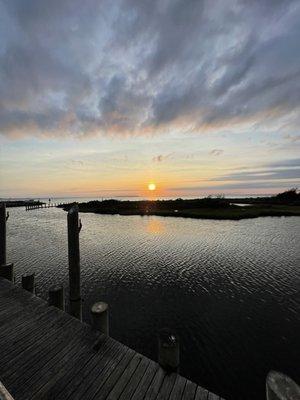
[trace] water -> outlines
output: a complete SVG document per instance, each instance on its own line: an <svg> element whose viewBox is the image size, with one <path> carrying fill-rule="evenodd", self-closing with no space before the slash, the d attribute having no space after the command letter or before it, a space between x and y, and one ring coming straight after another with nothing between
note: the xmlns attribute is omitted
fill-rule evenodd
<svg viewBox="0 0 300 400"><path fill-rule="evenodd" d="M221 221L175 218L81 214L83 226L80 234L82 275L82 289L84 301L84 318L88 321L88 311L93 302L101 300L108 301L110 308L110 332L113 337L151 358L156 359L156 334L161 327L170 327L177 331L181 339L181 373L227 399L265 399L264 390L266 373L271 369L282 371L300 383L300 348L299 344L300 322L299 318L300 310L299 291L300 283L299 260L300 217L262 218L238 221ZM63 210L54 208L26 211L22 208L10 209L10 217L8 221L8 261L14 261L18 283L23 273L35 272L38 294L46 299L48 287L59 282L68 285L66 214Z"/></svg>

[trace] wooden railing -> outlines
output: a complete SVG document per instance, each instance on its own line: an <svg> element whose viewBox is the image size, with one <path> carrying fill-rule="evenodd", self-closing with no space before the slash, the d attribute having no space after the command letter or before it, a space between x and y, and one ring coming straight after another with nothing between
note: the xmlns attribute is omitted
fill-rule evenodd
<svg viewBox="0 0 300 400"><path fill-rule="evenodd" d="M73 203L32 203L34 204L29 204L25 205L25 210L27 211L37 209L51 208L56 207L72 204Z"/></svg>

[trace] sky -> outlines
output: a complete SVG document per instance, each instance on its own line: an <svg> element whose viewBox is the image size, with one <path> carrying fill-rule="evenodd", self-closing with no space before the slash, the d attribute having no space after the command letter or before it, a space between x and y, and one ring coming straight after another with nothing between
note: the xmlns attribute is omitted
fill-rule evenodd
<svg viewBox="0 0 300 400"><path fill-rule="evenodd" d="M0 197L34 197L89 196L93 197L148 196L148 183L156 183L156 197L193 197L211 194L262 194L275 193L300 185L300 0L84 0L0 0Z"/></svg>

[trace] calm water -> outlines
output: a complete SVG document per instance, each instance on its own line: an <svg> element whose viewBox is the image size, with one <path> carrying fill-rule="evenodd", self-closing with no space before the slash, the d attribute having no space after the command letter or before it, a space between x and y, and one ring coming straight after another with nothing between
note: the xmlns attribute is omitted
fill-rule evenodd
<svg viewBox="0 0 300 400"><path fill-rule="evenodd" d="M300 348L299 344L300 324L300 304L299 295L300 283L299 260L300 218L263 218L239 221L220 221L131 216L105 216L82 213L81 250L82 282L85 316L88 320L88 309L94 301L104 300L110 304L111 336L156 360L156 333L162 327L174 328L181 337L181 373L228 399L264 399L264 388L265 376L270 369L277 369L300 381ZM8 260L15 263L17 279L25 272L35 272L39 295L46 298L49 286L56 283L68 283L67 254L66 213L59 209L34 210L27 212L22 208L10 209L10 217L8 221Z"/></svg>

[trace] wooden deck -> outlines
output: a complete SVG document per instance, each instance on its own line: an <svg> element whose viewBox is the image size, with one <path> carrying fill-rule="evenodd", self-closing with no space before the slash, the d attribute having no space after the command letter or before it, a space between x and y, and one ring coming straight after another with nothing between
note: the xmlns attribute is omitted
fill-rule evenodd
<svg viewBox="0 0 300 400"><path fill-rule="evenodd" d="M22 289L17 287L7 280L0 278L0 380L15 400L43 399L72 400L110 399L135 400L145 399L196 400L222 400L219 396L213 394L175 373L168 374L156 363L111 338L92 330L90 326L77 320L61 310L51 307L41 299Z"/></svg>

